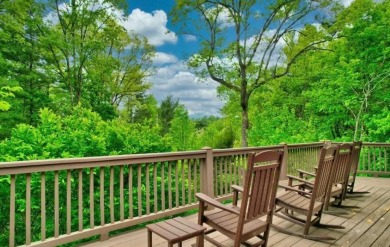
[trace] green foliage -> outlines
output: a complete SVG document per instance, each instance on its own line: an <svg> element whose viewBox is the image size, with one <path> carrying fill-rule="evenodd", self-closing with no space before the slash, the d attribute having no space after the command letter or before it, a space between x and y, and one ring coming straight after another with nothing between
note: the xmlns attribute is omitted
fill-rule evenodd
<svg viewBox="0 0 390 247"><path fill-rule="evenodd" d="M232 97L239 102L241 117L241 146L247 146L247 133L250 127L250 120L248 116L251 96L257 91L263 90L265 85L278 78L285 76L298 57L308 51L321 49L320 45L331 38L327 35L310 35L311 39L306 39L306 43L300 42L300 46L294 45L292 50L290 46L301 35L302 24L310 21L309 15L314 14L323 19L322 10L330 5L330 1L270 1L266 3L259 1L247 1L243 3L238 0L228 1L224 0L210 1L184 0L176 0L176 5L172 12L173 22L181 26L183 32L197 35L200 40L200 47L198 52L189 59L188 66L196 71L199 76L204 78L209 77L220 84L221 90L227 92L227 97ZM285 43L288 56L284 57L280 48L281 43Z"/></svg>
<svg viewBox="0 0 390 247"><path fill-rule="evenodd" d="M171 125L171 121L172 121L175 115L175 110L179 105L179 100L174 100L172 95L168 95L161 103L158 112L159 121L161 125L161 131L162 135L164 135L168 133L170 129Z"/></svg>
<svg viewBox="0 0 390 247"><path fill-rule="evenodd" d="M233 148L235 139L239 139L235 134L233 126L228 120L229 119L226 118L222 119L213 120L203 128L198 129L196 137L196 148L211 147L216 149L229 148Z"/></svg>
<svg viewBox="0 0 390 247"><path fill-rule="evenodd" d="M13 87L5 86L1 88L0 89L0 99L4 99L10 97L15 97L13 92L17 92L22 91L22 88L20 87ZM8 111L11 107L11 106L8 102L4 100L0 100L0 111Z"/></svg>
<svg viewBox="0 0 390 247"><path fill-rule="evenodd" d="M113 154L121 154L144 153L170 151L170 146L167 140L160 137L158 127L152 127L139 124L131 124L118 120L106 122L97 114L80 106L74 108L72 115L64 117L58 115L47 109L40 110L40 122L36 127L26 124L22 124L13 129L11 138L5 140L0 143L0 161L30 160L56 158L99 156Z"/></svg>
<svg viewBox="0 0 390 247"><path fill-rule="evenodd" d="M128 33L120 24L118 18L110 14L113 9L123 7L123 0L105 1L103 5L99 0L87 1L64 1L4 0L0 5L0 89L4 86L12 88L19 86L23 91L15 93L14 98L9 98L5 101L1 99L1 109L8 109L7 114L0 111L0 120L2 124L0 131L0 140L10 136L11 129L18 124L23 123L36 126L39 120L39 109L46 107L60 114L71 114L73 107L80 103L98 113L105 120L114 119L118 115L117 111L120 105L134 104L139 100L135 96L143 93L150 88L150 84L145 79L154 72L152 64L154 49L145 38L132 33ZM69 9L61 8L67 4Z"/></svg>
<svg viewBox="0 0 390 247"><path fill-rule="evenodd" d="M168 135L172 141L172 145L175 151L191 150L194 146L194 140L195 126L193 122L189 118L188 112L183 105L180 105L175 108L174 117L171 122L171 126L169 130Z"/></svg>

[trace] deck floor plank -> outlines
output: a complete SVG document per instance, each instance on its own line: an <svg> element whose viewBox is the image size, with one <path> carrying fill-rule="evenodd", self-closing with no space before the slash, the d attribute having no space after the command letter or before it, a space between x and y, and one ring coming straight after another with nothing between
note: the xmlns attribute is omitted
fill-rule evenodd
<svg viewBox="0 0 390 247"><path fill-rule="evenodd" d="M347 198L342 205L355 206L361 207L357 209L343 209L330 207L331 211L346 212L349 214L339 216L324 214L321 223L344 225L347 229L329 229L312 227L310 233L314 235L329 235L335 237L337 241L331 241L319 242L288 235L272 230L271 229L268 246L283 247L307 247L311 246L316 247L339 246L368 247L390 247L390 179L378 178L357 178L356 191L369 191L369 194L359 195L347 195ZM124 247L132 246L147 247L147 231L144 227L143 229L133 231L112 237L108 240L104 241L98 241L82 245L84 247ZM273 221L276 225L284 227L294 231L301 232L303 228L280 218L274 217ZM233 246L233 241L218 232L214 232L211 236L218 241L228 247ZM156 234L153 234L153 247L160 247L167 246L167 242ZM197 241L193 238L182 243L184 247L189 247ZM186 219L196 223L197 220L197 214L186 217ZM213 245L206 241L204 247L212 247Z"/></svg>
<svg viewBox="0 0 390 247"><path fill-rule="evenodd" d="M367 239L366 233L383 215L386 208L390 207L390 192L387 192L380 197L375 201L366 207L364 211L360 213L355 215L352 219L358 219L361 221L351 221L347 222L346 227L351 229L336 242L336 245L343 246L350 246L357 241L357 239L363 236ZM360 245L363 246L370 246L368 245Z"/></svg>
<svg viewBox="0 0 390 247"><path fill-rule="evenodd" d="M390 234L390 212L389 207L385 208L383 208L382 207L383 213L382 217L377 220L369 229L365 234L358 238L352 246L352 247L367 246L372 246L374 242L378 239L383 235L389 236ZM390 201L388 201L388 204L390 204ZM389 244L390 246L390 242L386 242Z"/></svg>

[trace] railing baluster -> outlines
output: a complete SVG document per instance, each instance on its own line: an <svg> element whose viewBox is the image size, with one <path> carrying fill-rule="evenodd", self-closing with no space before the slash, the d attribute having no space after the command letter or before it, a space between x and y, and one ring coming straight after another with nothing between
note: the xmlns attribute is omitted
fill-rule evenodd
<svg viewBox="0 0 390 247"><path fill-rule="evenodd" d="M164 172L165 166L165 162L161 162L161 201L162 211L165 211L165 170Z"/></svg>
<svg viewBox="0 0 390 247"><path fill-rule="evenodd" d="M242 155L240 154L238 155L237 156L237 172L236 177L237 175L237 183L236 183L237 185L241 185L241 163L242 157L241 159Z"/></svg>
<svg viewBox="0 0 390 247"><path fill-rule="evenodd" d="M45 178L45 172L42 172L41 175L41 241L45 241L46 239L46 197Z"/></svg>
<svg viewBox="0 0 390 247"><path fill-rule="evenodd" d="M146 180L146 213L147 215L150 214L150 186L149 169L149 164L146 164L146 170L145 174Z"/></svg>
<svg viewBox="0 0 390 247"><path fill-rule="evenodd" d="M26 245L32 244L31 243L31 175L32 174L28 173L26 175Z"/></svg>
<svg viewBox="0 0 390 247"><path fill-rule="evenodd" d="M168 162L168 199L169 209L172 209L172 162Z"/></svg>
<svg viewBox="0 0 390 247"><path fill-rule="evenodd" d="M187 160L188 166L188 204L191 204L192 203L191 192L191 183L192 185L191 176L191 161L193 161L189 159Z"/></svg>
<svg viewBox="0 0 390 247"><path fill-rule="evenodd" d="M110 168L110 222L113 223L115 222L114 211L114 168L112 165Z"/></svg>
<svg viewBox="0 0 390 247"><path fill-rule="evenodd" d="M185 191L185 187L184 172L185 167L184 166L185 160L181 160L181 177L182 189L181 187L182 193L182 205L184 206L186 204Z"/></svg>
<svg viewBox="0 0 390 247"><path fill-rule="evenodd" d="M365 169L366 164L365 155L365 150L366 150L363 146L361 149L360 157L363 159L359 159L359 164L358 169L359 171L361 167L363 171L367 169Z"/></svg>
<svg viewBox="0 0 390 247"><path fill-rule="evenodd" d="M9 241L9 245L10 247L14 247L15 245L15 206L16 186L16 177L15 175L11 175L10 178L10 220Z"/></svg>
<svg viewBox="0 0 390 247"><path fill-rule="evenodd" d="M213 185L214 183L214 188L215 196L219 195L218 194L218 179L217 175L218 167L218 162L217 162L218 160L215 156L213 159L213 166L214 178ZM202 177L202 174L201 175Z"/></svg>
<svg viewBox="0 0 390 247"><path fill-rule="evenodd" d="M387 150L388 149L384 148L384 164L385 168L384 171L387 172L388 170L388 163Z"/></svg>
<svg viewBox="0 0 390 247"><path fill-rule="evenodd" d="M233 171L233 175L234 173L233 180L234 184L237 184L237 166L238 162L237 155L234 155L233 162L234 160Z"/></svg>
<svg viewBox="0 0 390 247"><path fill-rule="evenodd" d="M129 184L128 183L129 191L128 195L129 207L129 219L132 219L133 217L133 172L132 165L129 165L129 172L128 176Z"/></svg>
<svg viewBox="0 0 390 247"><path fill-rule="evenodd" d="M70 234L71 232L71 195L71 171L69 170L67 170L66 188L67 192L66 193L67 197L66 208L67 229L67 234Z"/></svg>
<svg viewBox="0 0 390 247"><path fill-rule="evenodd" d="M220 196L224 195L223 194L223 171L222 169L223 165L222 161L222 157L220 157L218 158L219 168L219 174L218 178L220 183Z"/></svg>
<svg viewBox="0 0 390 247"><path fill-rule="evenodd" d="M90 168L90 227L93 228L94 228L94 199L95 201L94 194L94 168Z"/></svg>
<svg viewBox="0 0 390 247"><path fill-rule="evenodd" d="M142 215L142 189L141 191L142 185L142 164L138 164L138 217L141 217Z"/></svg>
<svg viewBox="0 0 390 247"><path fill-rule="evenodd" d="M105 225L105 221L104 204L104 167L100 167L100 216L101 226Z"/></svg>
<svg viewBox="0 0 390 247"><path fill-rule="evenodd" d="M119 191L120 197L120 221L123 221L124 219L124 167L122 164L120 167L120 187Z"/></svg>
<svg viewBox="0 0 390 247"><path fill-rule="evenodd" d="M231 187L232 183L232 175L233 177L232 168L232 160L235 160L231 158L233 157L231 156L230 155L228 159L229 161L229 190L228 190L230 194L232 191Z"/></svg>
<svg viewBox="0 0 390 247"><path fill-rule="evenodd" d="M197 173L197 169L199 161L200 160L194 160L194 197L195 195L198 191L197 187L198 188L197 184L198 185ZM195 200L196 202L196 199Z"/></svg>
<svg viewBox="0 0 390 247"><path fill-rule="evenodd" d="M78 204L79 208L78 207L79 215L79 231L83 231L83 175L82 175L83 170L81 169L79 169L78 172L78 202L79 200Z"/></svg>
<svg viewBox="0 0 390 247"><path fill-rule="evenodd" d="M178 163L179 162L175 161L175 191L176 203L176 207L179 207L179 187L178 172Z"/></svg>
<svg viewBox="0 0 390 247"><path fill-rule="evenodd" d="M154 213L157 213L158 211L158 203L157 186L157 163L153 163L153 181L154 197Z"/></svg>
<svg viewBox="0 0 390 247"><path fill-rule="evenodd" d="M228 194L228 176L229 178L228 171L228 160L225 156L223 159L224 161L224 187L225 185L224 195L227 194Z"/></svg>
<svg viewBox="0 0 390 247"><path fill-rule="evenodd" d="M59 173L60 172L56 171L54 173L54 237L59 237Z"/></svg>

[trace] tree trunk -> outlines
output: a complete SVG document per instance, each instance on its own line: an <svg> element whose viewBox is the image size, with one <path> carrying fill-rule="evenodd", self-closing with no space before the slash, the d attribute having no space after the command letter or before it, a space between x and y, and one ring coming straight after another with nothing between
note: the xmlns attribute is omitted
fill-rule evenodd
<svg viewBox="0 0 390 247"><path fill-rule="evenodd" d="M242 147L247 147L248 145L247 138L247 134L249 127L248 110L248 102L245 102L241 104L242 110L242 118L241 135L241 143Z"/></svg>

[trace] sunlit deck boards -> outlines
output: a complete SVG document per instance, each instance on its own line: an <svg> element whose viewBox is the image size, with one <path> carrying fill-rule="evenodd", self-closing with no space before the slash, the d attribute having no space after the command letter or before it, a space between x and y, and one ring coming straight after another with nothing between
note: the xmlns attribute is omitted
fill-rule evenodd
<svg viewBox="0 0 390 247"><path fill-rule="evenodd" d="M343 205L356 205L361 208L351 210L330 208L333 210L350 213L342 217L325 214L322 219L324 223L337 224L341 224L347 228L343 230L333 230L321 229L313 227L310 233L317 234L330 234L338 239L332 242L317 242L301 238L280 233L272 230L269 239L269 246L287 247L288 246L300 247L311 246L343 246L366 247L370 246L383 247L390 247L390 178L362 178L358 177L356 188L361 191L370 191L371 193L359 196L354 195L350 195ZM106 241L100 242L96 242L84 245L90 247L105 247L116 246L120 247L137 246L147 246L147 232L145 227L143 229L115 236ZM292 230L296 229L301 230L298 226L293 226L293 224L275 217L274 223ZM165 240L153 234L153 246L167 246ZM232 246L232 241L217 233L214 233L216 238L226 246ZM190 246L195 242L195 238L183 243L183 246ZM197 220L197 215L193 215L186 218L194 222ZM204 246L213 246L206 241Z"/></svg>

